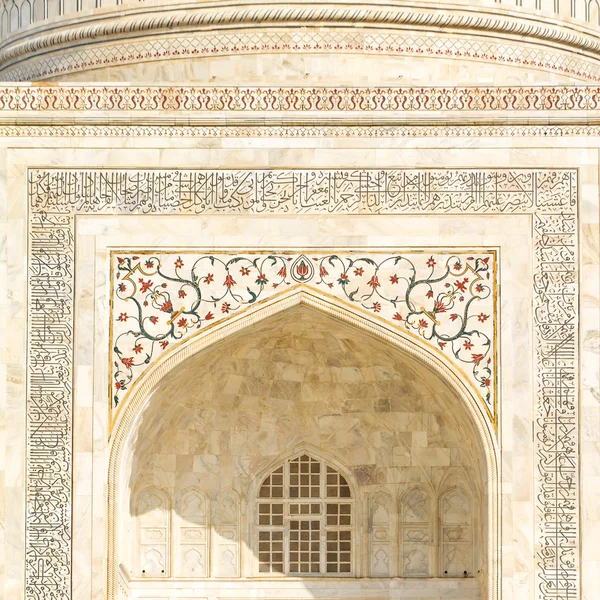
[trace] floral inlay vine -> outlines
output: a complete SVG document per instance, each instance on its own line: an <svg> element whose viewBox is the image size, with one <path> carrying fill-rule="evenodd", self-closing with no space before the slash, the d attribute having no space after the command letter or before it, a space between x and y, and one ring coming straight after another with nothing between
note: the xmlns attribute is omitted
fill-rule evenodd
<svg viewBox="0 0 600 600"><path fill-rule="evenodd" d="M112 358L112 410L117 408L134 382L151 363L178 343L187 339L210 324L299 284L308 285L358 307L428 342L461 368L479 392L491 418L495 423L494 305L495 253L491 251L476 253L426 252L409 251L395 254L364 254L348 252L323 254L282 252L233 254L165 253L113 253Z"/></svg>

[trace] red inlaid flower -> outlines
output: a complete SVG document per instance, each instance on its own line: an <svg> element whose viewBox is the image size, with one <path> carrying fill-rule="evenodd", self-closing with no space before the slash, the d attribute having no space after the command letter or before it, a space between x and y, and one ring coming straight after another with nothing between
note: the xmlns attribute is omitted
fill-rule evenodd
<svg viewBox="0 0 600 600"><path fill-rule="evenodd" d="M126 313L120 313L119 318L118 316L117 321L127 321L128 317L128 314Z"/></svg>
<svg viewBox="0 0 600 600"><path fill-rule="evenodd" d="M224 285L229 288L237 284L231 275L227 275L224 282Z"/></svg>
<svg viewBox="0 0 600 600"><path fill-rule="evenodd" d="M297 265L295 268L296 269L296 273L298 277L302 278L306 277L309 273L309 268L307 264L306 264L304 260L301 260Z"/></svg>
<svg viewBox="0 0 600 600"><path fill-rule="evenodd" d="M484 356L483 354L472 354L472 362L477 366L483 360Z"/></svg>
<svg viewBox="0 0 600 600"><path fill-rule="evenodd" d="M141 292L144 293L148 291L154 284L151 280L145 281L141 278L140 277L139 282L141 285Z"/></svg>
<svg viewBox="0 0 600 600"><path fill-rule="evenodd" d="M463 345L465 349L469 350L473 348L473 344L468 340L465 340Z"/></svg>
<svg viewBox="0 0 600 600"><path fill-rule="evenodd" d="M484 322L489 318L489 315L485 315L484 313L480 313L478 316L478 321L483 323Z"/></svg>
<svg viewBox="0 0 600 600"><path fill-rule="evenodd" d="M424 329L427 328L428 328L428 322L424 319L420 319L419 322L419 327Z"/></svg>
<svg viewBox="0 0 600 600"><path fill-rule="evenodd" d="M240 270L240 272L242 276L246 276L250 274L250 268L244 267L242 266Z"/></svg>
<svg viewBox="0 0 600 600"><path fill-rule="evenodd" d="M394 275L390 276L390 283L393 284L397 284L399 283L399 279L397 275L398 274L392 274Z"/></svg>
<svg viewBox="0 0 600 600"><path fill-rule="evenodd" d="M203 280L205 284L209 284L214 281L214 275L210 273L209 273Z"/></svg>
<svg viewBox="0 0 600 600"><path fill-rule="evenodd" d="M434 256L430 256L430 257L427 261L427 266L431 268L435 267L436 263L436 262L433 257Z"/></svg>
<svg viewBox="0 0 600 600"><path fill-rule="evenodd" d="M224 302L221 307L221 311L224 313L229 313L231 308L230 304L226 302Z"/></svg>
<svg viewBox="0 0 600 600"><path fill-rule="evenodd" d="M369 279L368 285L374 289L381 286L378 280L378 277L374 275L370 280Z"/></svg>
<svg viewBox="0 0 600 600"><path fill-rule="evenodd" d="M180 256L175 261L175 268L178 269L183 267L184 265L183 261Z"/></svg>

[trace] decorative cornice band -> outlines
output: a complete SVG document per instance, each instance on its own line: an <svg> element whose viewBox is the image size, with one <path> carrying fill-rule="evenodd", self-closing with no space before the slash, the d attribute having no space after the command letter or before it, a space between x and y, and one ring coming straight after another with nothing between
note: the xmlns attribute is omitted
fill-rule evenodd
<svg viewBox="0 0 600 600"><path fill-rule="evenodd" d="M445 112L469 114L511 112L567 113L571 111L596 112L600 107L600 86L530 87L480 87L364 88L333 88L327 87L291 88L151 87L112 86L108 87L80 86L7 86L0 88L0 112L17 114L50 112L55 113L100 114L108 111L119 113L157 113L178 115L202 112L209 113L350 113L418 113Z"/></svg>
<svg viewBox="0 0 600 600"><path fill-rule="evenodd" d="M21 62L36 55L102 42L161 36L166 34L181 35L204 30L225 32L246 27L259 33L269 28L285 26L306 27L323 27L382 28L404 30L482 35L521 42L530 41L587 55L596 59L600 58L600 36L590 28L561 20L512 11L443 4L433 5L429 2L417 2L402 6L382 2L368 5L347 3L339 4L331 1L327 4L288 3L282 4L266 2L262 4L216 2L173 7L146 7L114 13L80 15L79 18L46 24L34 29L21 31L0 44L0 72L14 68Z"/></svg>
<svg viewBox="0 0 600 600"><path fill-rule="evenodd" d="M257 126L182 126L138 125L12 125L4 126L0 125L0 137L27 139L34 137L60 138L69 137L114 138L159 138L163 139L180 138L295 138L299 139L334 138L361 138L366 139L397 138L434 138L441 139L464 138L537 138L600 137L600 125L590 125L559 126L553 125L486 125L376 126Z"/></svg>

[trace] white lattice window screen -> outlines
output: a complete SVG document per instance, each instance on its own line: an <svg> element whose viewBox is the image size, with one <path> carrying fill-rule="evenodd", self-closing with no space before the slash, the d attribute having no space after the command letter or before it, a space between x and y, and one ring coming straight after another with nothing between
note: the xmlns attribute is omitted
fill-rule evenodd
<svg viewBox="0 0 600 600"><path fill-rule="evenodd" d="M170 533L170 505L168 495L163 491L156 488L148 488L139 494L136 507L138 528L138 575L144 577L167 577L169 573Z"/></svg>
<svg viewBox="0 0 600 600"><path fill-rule="evenodd" d="M321 459L304 454L286 461L270 473L263 481L259 489L256 516L258 528L258 570L260 574L279 574L309 576L349 576L353 574L353 500L348 482L338 471Z"/></svg>
<svg viewBox="0 0 600 600"><path fill-rule="evenodd" d="M208 497L200 490L196 488L189 488L180 493L177 502L177 509L175 517L177 525L177 536L178 544L176 558L176 576L201 578L209 576L210 522L210 503Z"/></svg>
<svg viewBox="0 0 600 600"><path fill-rule="evenodd" d="M440 551L441 575L447 577L464 577L473 575L473 541L474 535L472 519L472 503L469 494L460 487L456 487L442 495L440 502Z"/></svg>

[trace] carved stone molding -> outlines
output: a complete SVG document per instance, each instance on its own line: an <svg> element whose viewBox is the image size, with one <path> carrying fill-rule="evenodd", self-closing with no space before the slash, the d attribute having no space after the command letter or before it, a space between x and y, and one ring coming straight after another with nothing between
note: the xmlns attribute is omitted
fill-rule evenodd
<svg viewBox="0 0 600 600"><path fill-rule="evenodd" d="M47 53L29 55L0 69L0 81L35 81L81 71L146 62L181 59L196 60L206 57L300 53L327 55L346 55L410 57L464 60L540 70L590 82L600 81L600 60L557 48L544 47L528 42L461 34L449 35L441 32L417 31L407 32L384 29L337 28L331 26L320 28L307 28L290 30L260 29L212 32L205 31L184 35L157 36L144 39L129 39L72 46Z"/></svg>
<svg viewBox="0 0 600 600"><path fill-rule="evenodd" d="M543 112L547 120L548 114L567 117L570 111L584 117L587 123L600 109L600 86L472 87L432 87L336 88L332 87L280 88L253 87L119 86L29 86L7 85L0 89L0 115L25 116L48 113L53 115L75 113L79 118L94 115L105 118L108 110L116 116L121 113L128 116L165 111L174 116L180 114L189 119L191 113L209 115L222 113L245 114L246 119L253 114L273 113L278 115L309 113L314 118L315 114L353 114L355 119L360 113L398 114L447 112L468 115L487 113L492 115L506 112L513 115Z"/></svg>
<svg viewBox="0 0 600 600"><path fill-rule="evenodd" d="M586 24L519 10L508 10L501 6L470 6L463 4L444 4L421 1L402 6L382 1L366 5L358 2L344 3L262 3L240 2L229 6L225 2L177 4L173 6L148 5L111 11L84 11L74 18L62 17L53 21L43 22L37 27L18 30L0 44L0 72L8 73L36 55L76 49L84 45L121 42L128 37L155 39L169 34L174 41L208 29L215 35L228 37L230 28L251 30L255 36L269 35L274 28L289 27L301 28L346 27L385 30L389 32L410 31L417 35L429 34L433 31L441 31L447 36L465 35L489 38L518 45L529 40L552 51L559 50L582 54L595 61L600 57L600 41L597 31ZM6 20L10 17L2 15L0 10L0 17Z"/></svg>
<svg viewBox="0 0 600 600"><path fill-rule="evenodd" d="M0 136L25 139L32 137L60 138L65 137L120 138L160 138L164 139L177 138L309 138L438 138L442 139L461 138L501 138L526 137L546 139L557 138L596 137L600 136L600 125L458 125L402 126L266 126L262 127L246 126L171 126L149 125L45 125L41 126L31 125L0 126Z"/></svg>

